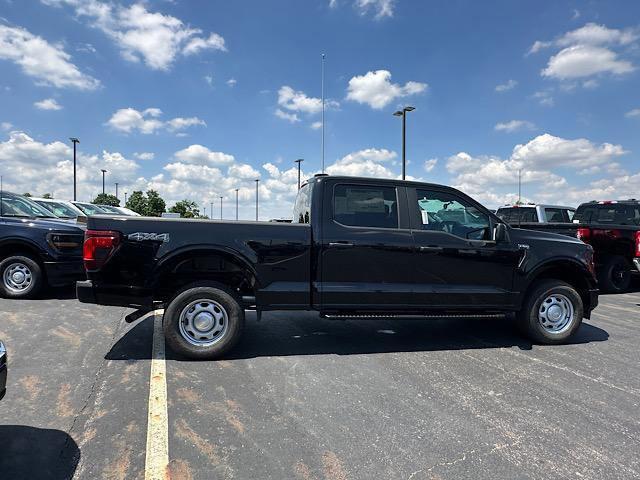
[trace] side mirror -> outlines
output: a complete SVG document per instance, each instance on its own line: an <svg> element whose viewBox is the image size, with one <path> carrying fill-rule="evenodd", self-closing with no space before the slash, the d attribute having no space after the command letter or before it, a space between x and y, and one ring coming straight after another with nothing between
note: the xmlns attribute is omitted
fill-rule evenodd
<svg viewBox="0 0 640 480"><path fill-rule="evenodd" d="M494 241L497 243L503 243L508 241L509 240L508 235L508 229L505 223L497 223L494 229Z"/></svg>

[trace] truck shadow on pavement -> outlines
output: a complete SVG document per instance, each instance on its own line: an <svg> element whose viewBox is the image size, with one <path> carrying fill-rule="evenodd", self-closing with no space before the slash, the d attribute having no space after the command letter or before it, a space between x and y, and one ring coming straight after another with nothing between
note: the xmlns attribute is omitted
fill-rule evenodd
<svg viewBox="0 0 640 480"><path fill-rule="evenodd" d="M0 425L0 438L2 442L0 449L0 477L8 479L43 479L60 480L73 478L77 466L80 459L80 451L74 440L66 433L60 430L48 429L42 429L19 425Z"/></svg>
<svg viewBox="0 0 640 480"><path fill-rule="evenodd" d="M517 347L525 351L534 348L532 344L518 333L512 320L491 318L485 319L423 319L328 320L311 313L264 313L262 322L257 322L253 312L248 312L243 337L235 348L224 357L228 360L270 356L333 354L342 355L475 349ZM105 358L111 360L138 360L150 358L152 337L153 318L148 318L132 328L115 343ZM569 343L578 344L607 341L609 336L606 331L583 321L582 326ZM167 359L190 361L167 350Z"/></svg>

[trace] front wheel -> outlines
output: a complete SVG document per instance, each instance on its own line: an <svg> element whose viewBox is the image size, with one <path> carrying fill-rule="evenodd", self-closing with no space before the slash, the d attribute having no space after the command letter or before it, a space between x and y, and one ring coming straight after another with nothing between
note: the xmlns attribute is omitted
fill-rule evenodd
<svg viewBox="0 0 640 480"><path fill-rule="evenodd" d="M545 344L557 344L564 343L579 327L582 321L584 312L582 299L578 293L570 284L557 280L545 280L533 286L533 290L527 297L522 309L517 316L517 321L521 330L535 342Z"/></svg>
<svg viewBox="0 0 640 480"><path fill-rule="evenodd" d="M34 297L40 290L44 281L42 270L39 264L31 257L24 255L12 255L0 261L0 293L7 298L14 298L18 299Z"/></svg>
<svg viewBox="0 0 640 480"><path fill-rule="evenodd" d="M233 348L241 336L244 324L244 311L234 292L219 284L207 284L187 288L174 297L166 309L164 314L163 325L166 340L170 347L176 352L193 359L217 359Z"/></svg>

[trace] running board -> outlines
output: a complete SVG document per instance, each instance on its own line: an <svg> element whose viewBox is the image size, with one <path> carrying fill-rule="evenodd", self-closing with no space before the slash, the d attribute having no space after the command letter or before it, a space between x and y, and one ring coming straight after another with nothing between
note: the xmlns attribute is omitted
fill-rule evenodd
<svg viewBox="0 0 640 480"><path fill-rule="evenodd" d="M418 318L422 319L427 318L505 318L507 314L503 313L493 314L456 314L452 313L448 314L403 314L399 313L379 314L330 314L320 313L321 318L332 319L359 319L372 318L376 319L389 318Z"/></svg>

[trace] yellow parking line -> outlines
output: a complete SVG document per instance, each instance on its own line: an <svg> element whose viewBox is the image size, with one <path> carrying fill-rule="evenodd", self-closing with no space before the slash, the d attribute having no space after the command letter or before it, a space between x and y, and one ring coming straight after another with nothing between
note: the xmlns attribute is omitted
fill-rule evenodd
<svg viewBox="0 0 640 480"><path fill-rule="evenodd" d="M145 480L162 480L166 478L167 467L169 462L168 449L168 425L167 402L166 370L165 357L165 341L162 326L162 317L163 311L155 311L154 321L153 342L150 379L147 436L145 470Z"/></svg>

